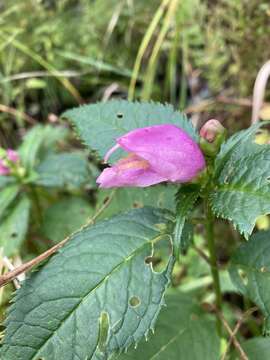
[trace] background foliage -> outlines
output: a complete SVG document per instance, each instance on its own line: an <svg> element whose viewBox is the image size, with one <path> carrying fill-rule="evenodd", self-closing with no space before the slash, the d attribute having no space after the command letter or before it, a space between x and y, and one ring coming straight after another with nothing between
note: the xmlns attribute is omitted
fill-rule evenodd
<svg viewBox="0 0 270 360"><path fill-rule="evenodd" d="M72 109L62 119L59 115L76 105L111 99L154 100L171 103L177 110L185 110L196 126L214 115L228 127L230 133L248 126L250 122L251 98L255 77L262 64L270 58L269 40L270 32L270 6L268 1L246 0L147 0L110 0L79 1L67 0L8 0L0 3L0 146L18 149L27 172L27 180L19 185L12 179L0 178L0 247L3 255L9 258L14 265L38 255L92 220L97 212L102 220L125 210L141 211L142 206L152 206L174 210L176 187L162 185L142 191L136 189L98 190L94 180L103 168L97 153L85 149L80 143L65 118L72 118ZM269 341L260 336L265 317L269 317L268 294L268 257L261 257L268 245L269 231L253 237L248 244L243 245L247 254L258 252L257 262L243 255L242 247L235 252L235 248L245 239L234 230L235 225L247 237L255 224L255 230L269 230L269 218L263 217L254 224L258 214L269 211L269 180L265 171L264 162L269 160L269 155L255 145L244 159L245 166L231 174L230 169L246 151L242 134L237 134L229 143L230 157L215 160L218 171L215 175L219 188L211 194L216 207L215 211L220 217L215 227L221 278L225 317L232 328L240 318L242 323L238 337L251 359L268 359ZM195 332L201 336L195 352L214 360L221 346L216 338L212 316L205 315L198 303L213 301L212 281L208 263L197 253L206 252L204 231L200 225L179 223L177 236L180 243L182 231L189 231L189 244L181 244L181 263L176 264L172 276L173 288L166 300L171 307L162 312L157 324L156 337L152 337L152 345L146 344L122 357L131 359L141 357L141 351L158 359L163 341L177 338L178 342L167 348L166 359L174 354L193 360L190 341ZM132 112L121 105L120 119L118 112L120 102L114 101L105 117L108 121L119 125L117 131L103 143L96 141L104 125L95 116L96 137L82 136L84 143L104 154L114 136L135 127ZM160 272L164 270L168 262L167 248L162 241L154 247L154 256L150 260L154 269ZM13 283L0 290L1 320L6 318L6 310L14 288ZM170 118L172 122L179 121L179 114L168 107L160 107L155 122ZM240 201L248 212L234 213L234 225L228 226L224 219L230 219L232 206ZM243 176L246 180L243 188L249 192L251 185L254 191L243 197L238 185ZM260 308L247 319L244 314L253 304ZM244 144L240 152L232 151L231 145L240 141ZM168 331L164 331L164 318L172 319ZM194 216L200 218L203 206L200 202ZM121 116L126 116L127 129L121 128ZM188 132L196 139L195 131L183 122ZM232 283L227 269L228 261L234 252L230 269ZM256 295L256 284L267 290ZM212 347L206 346L210 333L213 338ZM154 107L150 104L144 107L144 115ZM176 317L182 329L173 327ZM265 181L256 181L259 172ZM34 275L37 280L47 274ZM183 216L190 210L182 208ZM186 347L177 347L178 343L184 343ZM80 123L76 123L77 129L80 134ZM256 207L261 193L263 198ZM179 305L183 312L176 312ZM99 105L94 110L99 114Z"/></svg>

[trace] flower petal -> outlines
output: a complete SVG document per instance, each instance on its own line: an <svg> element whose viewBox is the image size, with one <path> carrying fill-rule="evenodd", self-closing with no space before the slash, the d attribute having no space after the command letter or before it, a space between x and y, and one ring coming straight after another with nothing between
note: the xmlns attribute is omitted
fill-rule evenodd
<svg viewBox="0 0 270 360"><path fill-rule="evenodd" d="M134 154L130 154L129 156L120 160L113 166L105 169L100 175L97 179L97 183L103 188L120 187L129 187L133 186L140 187L145 187L165 181L169 180L161 176L152 170L148 163L144 160Z"/></svg>
<svg viewBox="0 0 270 360"><path fill-rule="evenodd" d="M197 143L184 131L176 126L169 124L157 125L134 130L117 139L117 143L126 151L131 152L148 161L152 170L171 181L178 182L185 182L190 180L196 176L205 166L205 163L203 155Z"/></svg>
<svg viewBox="0 0 270 360"><path fill-rule="evenodd" d="M11 161L15 163L19 161L19 156L17 152L11 149L8 149L7 152L7 158Z"/></svg>
<svg viewBox="0 0 270 360"><path fill-rule="evenodd" d="M0 175L8 175L10 172L10 170L5 166L0 163ZM1 159L0 161L1 163Z"/></svg>

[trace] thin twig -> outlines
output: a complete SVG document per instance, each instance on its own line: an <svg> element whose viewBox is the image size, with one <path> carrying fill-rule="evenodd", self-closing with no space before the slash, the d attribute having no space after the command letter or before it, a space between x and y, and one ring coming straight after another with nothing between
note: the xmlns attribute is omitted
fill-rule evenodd
<svg viewBox="0 0 270 360"><path fill-rule="evenodd" d="M114 189L106 199L104 202L96 212L93 217L90 218L82 228L83 228L90 225L94 223L97 219L109 205L111 202L116 192L116 189Z"/></svg>
<svg viewBox="0 0 270 360"><path fill-rule="evenodd" d="M216 306L211 305L211 310L212 308L220 320L223 326L229 334L231 339L234 346L238 352L241 360L249 360L247 356L236 337L233 330L231 328L220 310L215 307Z"/></svg>
<svg viewBox="0 0 270 360"><path fill-rule="evenodd" d="M194 113L198 113L202 112L207 108L210 106L215 104L216 103L215 99L208 99L199 102L193 105L188 106L184 111L187 114Z"/></svg>
<svg viewBox="0 0 270 360"><path fill-rule="evenodd" d="M219 95L218 97L217 95L216 101L222 103L230 105L234 105L246 107L252 107L252 102L250 99L246 98L240 98L236 99L231 97L228 97L223 95Z"/></svg>
<svg viewBox="0 0 270 360"><path fill-rule="evenodd" d="M102 206L98 209L94 216L89 219L80 229L51 248L41 254L35 258L23 264L11 271L1 276L0 277L0 288L8 283L17 277L21 274L31 269L35 266L39 264L56 252L76 233L82 230L87 226L92 225L102 213L109 205L115 194L115 190L113 190Z"/></svg>
<svg viewBox="0 0 270 360"><path fill-rule="evenodd" d="M103 102L105 102L109 100L113 94L113 93L119 89L119 85L115 82L113 83L109 86L108 86L104 92L102 99Z"/></svg>
<svg viewBox="0 0 270 360"><path fill-rule="evenodd" d="M201 256L208 264L209 266L211 263L209 257L198 247L195 245L193 245L194 250L200 255L198 256Z"/></svg>
<svg viewBox="0 0 270 360"><path fill-rule="evenodd" d="M225 360L231 345L233 342L233 337L234 339L246 317L250 316L253 313L259 309L256 307L252 307L244 313L240 319L238 320L236 325L231 336L230 337L228 344L222 357L221 360Z"/></svg>
<svg viewBox="0 0 270 360"><path fill-rule="evenodd" d="M206 109L210 106L217 104L215 103L220 103L228 105L232 105L251 108L252 106L252 102L250 99L246 98L240 98L236 99L231 97L229 97L222 95L218 95L217 97L204 100L196 104L187 107L184 111L187 114L194 113L198 113L206 111ZM265 101L264 103L263 101L262 105L266 105Z"/></svg>
<svg viewBox="0 0 270 360"><path fill-rule="evenodd" d="M4 112L12 115L16 117L18 117L17 116L22 118L28 122L32 124L34 124L36 123L35 119L30 116L27 114L21 111L19 111L14 108L7 106L3 104L0 104L0 112Z"/></svg>
<svg viewBox="0 0 270 360"><path fill-rule="evenodd" d="M13 264L12 263L9 259L8 257L4 256L2 260L2 261L4 265L9 271L13 271L15 269ZM19 274L17 277L13 279L14 286L17 290L18 289L21 287L19 278Z"/></svg>

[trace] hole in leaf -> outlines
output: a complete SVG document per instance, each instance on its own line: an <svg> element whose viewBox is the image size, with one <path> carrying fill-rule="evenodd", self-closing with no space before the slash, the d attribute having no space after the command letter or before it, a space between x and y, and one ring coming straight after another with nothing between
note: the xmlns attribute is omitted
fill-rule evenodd
<svg viewBox="0 0 270 360"><path fill-rule="evenodd" d="M103 200L103 204L106 204L109 199L109 197L107 195Z"/></svg>
<svg viewBox="0 0 270 360"><path fill-rule="evenodd" d="M116 117L117 115L117 118L122 119L123 117L123 113L119 113L121 112L117 113Z"/></svg>
<svg viewBox="0 0 270 360"><path fill-rule="evenodd" d="M137 296L132 296L129 300L129 305L132 307L136 307L140 305L141 301Z"/></svg>
<svg viewBox="0 0 270 360"><path fill-rule="evenodd" d="M109 314L106 312L102 312L99 319L99 336L98 347L101 352L104 352L106 347L109 330Z"/></svg>
<svg viewBox="0 0 270 360"><path fill-rule="evenodd" d="M11 236L12 238L16 238L18 235L19 234L15 232L11 234Z"/></svg>
<svg viewBox="0 0 270 360"><path fill-rule="evenodd" d="M242 281L245 286L249 285L248 284L248 277L246 272L242 269L238 269L238 274Z"/></svg>
<svg viewBox="0 0 270 360"><path fill-rule="evenodd" d="M143 207L143 204L139 202L135 201L134 200L133 207L134 208L139 208Z"/></svg>
<svg viewBox="0 0 270 360"><path fill-rule="evenodd" d="M148 264L153 263L154 259L154 257L153 256L149 256L145 258L145 263Z"/></svg>
<svg viewBox="0 0 270 360"><path fill-rule="evenodd" d="M146 257L144 261L146 265L151 266L153 270L157 273L161 273L165 270L172 252L172 249L171 242L168 236L164 235L164 237L159 241L153 244L153 249L152 254L148 254L150 255Z"/></svg>

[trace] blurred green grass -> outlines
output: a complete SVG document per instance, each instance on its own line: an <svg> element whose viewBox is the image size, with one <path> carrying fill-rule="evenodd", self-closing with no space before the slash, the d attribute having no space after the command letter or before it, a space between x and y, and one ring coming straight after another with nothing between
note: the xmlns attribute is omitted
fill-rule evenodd
<svg viewBox="0 0 270 360"><path fill-rule="evenodd" d="M175 0L113 0L109 2L105 0L39 0L8 0L0 4L0 106L0 144L6 146L17 141L18 130L24 130L27 125L25 113L38 121L47 121L49 113L56 114L81 102L91 102L108 98L111 94L130 99L151 99L173 103L177 108L184 109L188 106L224 93L234 98L250 96L257 71L264 62L270 58L270 49L267 45L270 33L270 5L268 1L246 0L191 0L187 1ZM239 117L239 108L222 104L218 111L225 111L224 117ZM214 108L210 106L206 110L211 114ZM6 109L16 109L15 115Z"/></svg>

